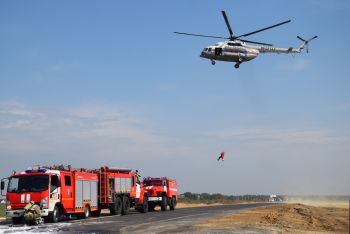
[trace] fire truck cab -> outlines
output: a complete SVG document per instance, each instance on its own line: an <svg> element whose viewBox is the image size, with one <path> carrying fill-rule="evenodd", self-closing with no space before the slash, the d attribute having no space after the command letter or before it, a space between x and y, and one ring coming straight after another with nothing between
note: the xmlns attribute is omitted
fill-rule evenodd
<svg viewBox="0 0 350 234"><path fill-rule="evenodd" d="M170 208L170 210L174 210L176 206L178 200L178 196L177 185L176 180L169 179L165 177L158 178L154 178L148 177L143 179L143 186L148 195L148 207L151 212L155 209L155 206L160 205L162 211L166 211L168 205Z"/></svg>
<svg viewBox="0 0 350 234"><path fill-rule="evenodd" d="M13 219L13 223L22 222L24 214L24 208L28 203L32 201L39 205L41 210L41 215L46 221L55 222L59 221L63 215L74 214L84 218L90 217L91 213L98 211L98 175L95 173L88 172L83 169L76 170L72 170L71 166L62 166L36 166L29 168L23 172L19 173L13 173L8 179L6 199L7 201L6 216ZM2 194L5 187L5 183L2 179L1 187Z"/></svg>

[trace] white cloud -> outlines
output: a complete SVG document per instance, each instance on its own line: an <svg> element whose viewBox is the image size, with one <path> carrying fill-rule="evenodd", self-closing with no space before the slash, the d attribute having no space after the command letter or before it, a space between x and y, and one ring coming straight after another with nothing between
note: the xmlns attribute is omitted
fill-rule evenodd
<svg viewBox="0 0 350 234"><path fill-rule="evenodd" d="M16 103L0 103L0 114L2 115L4 114L18 116L31 116L32 114L24 105Z"/></svg>
<svg viewBox="0 0 350 234"><path fill-rule="evenodd" d="M142 151L142 149L148 149L150 145L159 145L155 148L161 150L164 144L172 140L168 137L157 134L154 130L147 127L149 124L146 120L131 114L126 110L121 110L113 106L90 105L82 106L72 109L54 113L44 110L37 112L26 106L15 103L10 104L0 104L0 139L2 139L2 144L0 144L0 151L5 149L14 153L17 151L24 152L21 148L31 149L32 152L39 149L38 144L48 146L52 149L62 149L67 145L82 144L99 151L105 151L107 148L112 149L125 150L129 148L135 147ZM8 139L7 134L13 136ZM22 136L29 136L27 139ZM16 146L11 148L11 145Z"/></svg>
<svg viewBox="0 0 350 234"><path fill-rule="evenodd" d="M286 129L264 128L246 128L248 129L243 129L227 130L211 132L206 133L207 136L212 137L218 137L225 140L230 140L234 139L254 144L263 144L265 145L269 143L272 144L280 143L287 144L296 144L300 143L313 144L322 144L333 143L338 140L336 137L332 136L330 132L325 130L315 129Z"/></svg>
<svg viewBox="0 0 350 234"><path fill-rule="evenodd" d="M42 129L46 127L45 118L44 114L39 113L35 113L28 107L22 104L16 103L0 103L0 129L38 129L36 130Z"/></svg>

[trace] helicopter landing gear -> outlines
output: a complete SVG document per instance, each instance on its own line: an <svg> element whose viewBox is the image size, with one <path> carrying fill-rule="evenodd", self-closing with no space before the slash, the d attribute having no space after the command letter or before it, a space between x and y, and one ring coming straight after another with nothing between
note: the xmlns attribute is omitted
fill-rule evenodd
<svg viewBox="0 0 350 234"><path fill-rule="evenodd" d="M240 66L241 62L237 62L234 66L237 70Z"/></svg>
<svg viewBox="0 0 350 234"><path fill-rule="evenodd" d="M211 60L212 65L215 65L215 60Z"/></svg>

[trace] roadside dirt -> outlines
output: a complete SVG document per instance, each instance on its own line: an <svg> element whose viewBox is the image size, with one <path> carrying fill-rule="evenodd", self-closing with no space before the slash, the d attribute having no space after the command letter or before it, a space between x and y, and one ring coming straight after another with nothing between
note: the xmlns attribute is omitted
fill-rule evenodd
<svg viewBox="0 0 350 234"><path fill-rule="evenodd" d="M209 220L204 223L195 224L194 228L200 232L210 232L219 230L224 233L235 233L234 230L240 230L241 233L251 233L250 231L255 230L253 233L349 233L349 210L345 207L326 207L324 203L322 207L299 204L281 204L245 211L238 213L215 219Z"/></svg>

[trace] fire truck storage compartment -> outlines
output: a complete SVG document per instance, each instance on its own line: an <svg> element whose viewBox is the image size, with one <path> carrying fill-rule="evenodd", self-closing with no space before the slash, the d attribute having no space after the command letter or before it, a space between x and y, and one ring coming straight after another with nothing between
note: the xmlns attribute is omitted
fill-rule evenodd
<svg viewBox="0 0 350 234"><path fill-rule="evenodd" d="M85 180L76 180L75 193L75 208L78 209L83 209L83 202L90 202L91 200L91 208L97 208L98 200L98 183L97 181Z"/></svg>
<svg viewBox="0 0 350 234"><path fill-rule="evenodd" d="M117 177L119 178L115 178L115 184L116 184L115 188L115 192L120 193L131 192L132 181L131 178L125 178Z"/></svg>

